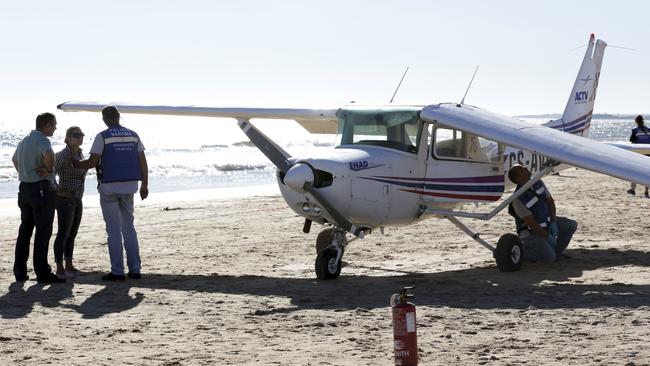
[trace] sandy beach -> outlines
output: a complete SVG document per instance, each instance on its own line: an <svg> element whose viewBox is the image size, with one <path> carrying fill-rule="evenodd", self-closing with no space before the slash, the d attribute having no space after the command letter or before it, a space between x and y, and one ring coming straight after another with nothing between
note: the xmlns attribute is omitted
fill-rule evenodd
<svg viewBox="0 0 650 366"><path fill-rule="evenodd" d="M302 219L294 214L279 195L217 197L209 194L158 197L151 191L151 203L136 207L136 224L140 235L143 279L116 283L102 282L99 277L110 269L103 221L97 202L87 204L75 251L75 265L84 272L66 284L40 285L31 279L25 283L13 283L13 251L19 220L18 208L2 210L0 225L0 364L5 365L196 365L393 365L391 316L388 303L390 295L406 285L414 285L421 365L487 364L492 365L649 365L650 357L650 284L649 199L627 195L628 182L573 168L545 181L557 201L558 214L578 220L580 226L567 252L570 258L548 265L526 263L519 273L499 273L489 252L445 220L431 219L408 227L390 228L349 244L344 260L348 263L338 280L320 282L314 279L315 240L320 227L314 226L310 234L302 234ZM464 220L491 242L512 229L512 220L504 211L490 222Z"/></svg>

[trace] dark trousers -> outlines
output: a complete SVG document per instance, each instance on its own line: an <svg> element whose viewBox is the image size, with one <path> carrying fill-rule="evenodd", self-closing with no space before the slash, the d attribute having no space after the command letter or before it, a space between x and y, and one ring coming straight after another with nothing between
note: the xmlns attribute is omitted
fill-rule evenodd
<svg viewBox="0 0 650 366"><path fill-rule="evenodd" d="M48 181L39 181L41 182L27 183L21 182L19 186L18 201L18 205L21 211L21 222L15 248L15 259L13 271L16 279L21 279L27 276L27 261L29 257L29 250L32 233L35 228L33 257L34 271L38 279L46 276L52 271L47 261L49 242L52 232L54 213L55 195L54 191L50 189Z"/></svg>
<svg viewBox="0 0 650 366"><path fill-rule="evenodd" d="M54 242L54 255L56 263L62 263L63 259L70 260L73 258L74 242L77 235L82 215L83 207L81 198L73 197L67 198L56 196L56 207L58 222L58 228L57 235Z"/></svg>

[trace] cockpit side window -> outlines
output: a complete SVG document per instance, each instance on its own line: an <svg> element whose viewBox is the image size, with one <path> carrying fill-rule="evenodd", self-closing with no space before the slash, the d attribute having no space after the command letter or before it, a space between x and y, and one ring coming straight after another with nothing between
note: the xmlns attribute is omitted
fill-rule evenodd
<svg viewBox="0 0 650 366"><path fill-rule="evenodd" d="M442 127L436 127L433 132L433 147L431 150L433 158L443 159L464 160L480 162L494 162L499 160L498 144L492 141L459 130Z"/></svg>
<svg viewBox="0 0 650 366"><path fill-rule="evenodd" d="M439 127L435 129L434 142L434 147L433 151L434 157L443 158L455 158L462 159L466 158L463 135L464 135L463 131Z"/></svg>

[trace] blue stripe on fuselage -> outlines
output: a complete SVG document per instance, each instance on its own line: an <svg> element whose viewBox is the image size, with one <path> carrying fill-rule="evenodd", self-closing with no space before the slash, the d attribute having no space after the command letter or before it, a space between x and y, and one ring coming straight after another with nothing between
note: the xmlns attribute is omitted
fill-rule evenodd
<svg viewBox="0 0 650 366"><path fill-rule="evenodd" d="M503 192L504 188L504 185L463 185L441 184L427 184L423 182L402 182L394 180L381 179L365 177L360 177L363 179L376 181L405 187L416 188L431 190L457 191L468 192Z"/></svg>

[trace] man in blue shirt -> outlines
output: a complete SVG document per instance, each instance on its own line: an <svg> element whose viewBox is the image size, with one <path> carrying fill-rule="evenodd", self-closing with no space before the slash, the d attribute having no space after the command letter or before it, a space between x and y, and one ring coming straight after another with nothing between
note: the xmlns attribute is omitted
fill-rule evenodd
<svg viewBox="0 0 650 366"><path fill-rule="evenodd" d="M109 254L111 262L111 271L101 278L106 281L125 280L123 252L126 251L128 271L128 277L132 279L141 279L141 264L137 234L134 226L133 207L133 196L138 190L138 181L141 181L139 192L142 200L148 197L148 167L144 151L144 147L137 133L120 125L120 114L115 106L107 106L101 111L104 122L108 128L96 136L90 151L90 159L72 163L75 167L87 169L97 167L101 209L105 221L108 238Z"/></svg>
<svg viewBox="0 0 650 366"><path fill-rule="evenodd" d="M52 136L57 127L56 117L50 113L42 113L36 117L36 128L19 143L12 158L13 164L18 173L20 182L18 197L18 205L21 211L21 223L16 243L13 271L17 282L27 281L27 261L29 257L29 246L32 234L34 231L34 249L33 258L34 270L38 283L49 283L66 282L52 273L47 261L49 242L52 232L55 199L54 160L54 154L48 137Z"/></svg>

